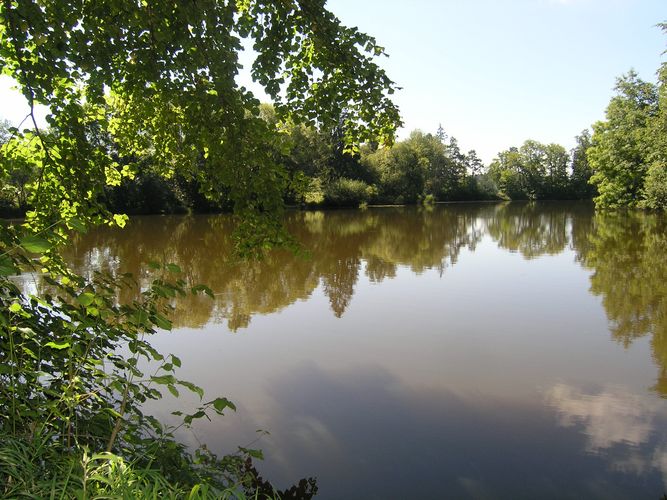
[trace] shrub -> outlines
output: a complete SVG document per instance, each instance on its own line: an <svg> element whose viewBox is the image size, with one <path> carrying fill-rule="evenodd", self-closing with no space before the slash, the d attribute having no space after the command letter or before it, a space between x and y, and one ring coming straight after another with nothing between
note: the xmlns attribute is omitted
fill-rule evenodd
<svg viewBox="0 0 667 500"><path fill-rule="evenodd" d="M344 178L341 178L331 182L325 187L324 194L324 203L333 206L352 206L356 207L365 202L369 202L376 192L375 188L360 180L356 180Z"/></svg>
<svg viewBox="0 0 667 500"><path fill-rule="evenodd" d="M648 170L647 175L644 181L644 199L641 204L642 207L655 210L660 209L667 209L667 165L660 163L654 163Z"/></svg>

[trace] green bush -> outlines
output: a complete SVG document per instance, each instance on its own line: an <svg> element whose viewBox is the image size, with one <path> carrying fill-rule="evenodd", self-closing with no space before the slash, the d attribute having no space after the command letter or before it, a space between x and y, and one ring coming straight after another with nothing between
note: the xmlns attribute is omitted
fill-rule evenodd
<svg viewBox="0 0 667 500"><path fill-rule="evenodd" d="M655 210L660 209L667 209L667 165L660 163L654 163L648 170L644 183L644 199L641 204L642 207Z"/></svg>
<svg viewBox="0 0 667 500"><path fill-rule="evenodd" d="M326 205L337 206L356 207L363 203L368 203L376 193L376 189L363 181L344 178L340 178L327 184L324 190L324 201Z"/></svg>

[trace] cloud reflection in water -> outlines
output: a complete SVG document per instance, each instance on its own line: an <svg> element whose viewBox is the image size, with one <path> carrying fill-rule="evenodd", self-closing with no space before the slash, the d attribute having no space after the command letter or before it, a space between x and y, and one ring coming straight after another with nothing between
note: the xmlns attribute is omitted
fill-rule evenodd
<svg viewBox="0 0 667 500"><path fill-rule="evenodd" d="M582 426L586 439L586 451L602 455L608 454L615 455L610 465L616 470L643 475L655 468L662 473L663 481L667 487L667 440L657 431L667 428L667 402L648 395L635 394L622 387L608 387L595 394L588 394L565 384L557 384L547 394L547 403L558 411L558 421L561 426L568 427Z"/></svg>

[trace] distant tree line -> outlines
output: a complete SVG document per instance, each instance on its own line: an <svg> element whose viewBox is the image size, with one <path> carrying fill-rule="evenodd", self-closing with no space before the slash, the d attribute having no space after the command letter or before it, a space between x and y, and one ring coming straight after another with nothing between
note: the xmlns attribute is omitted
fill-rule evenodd
<svg viewBox="0 0 667 500"><path fill-rule="evenodd" d="M588 159L587 152L591 146L591 136L589 130L584 130L576 139L576 147L569 153L563 146L556 144L545 144L529 139L519 148L513 147L499 153L489 166L487 173L502 198L514 200L528 200L589 199L596 194L595 188L590 183L592 172Z"/></svg>

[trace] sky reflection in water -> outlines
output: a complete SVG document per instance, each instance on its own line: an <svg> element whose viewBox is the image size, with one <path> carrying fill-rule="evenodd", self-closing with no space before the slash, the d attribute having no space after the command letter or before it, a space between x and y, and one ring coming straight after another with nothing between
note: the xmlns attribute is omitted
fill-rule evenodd
<svg viewBox="0 0 667 500"><path fill-rule="evenodd" d="M89 271L99 266L146 277L146 261L163 260L180 264L189 283L206 282L216 293L216 299L191 299L177 304L176 331L156 336L156 347L183 358L182 377L202 385L210 395L224 395L238 403L238 413L197 427L197 436L219 453L254 441L256 428L271 431L257 443L267 457L258 469L280 487L307 475L318 476L321 498L659 498L666 489L667 471L667 235L665 218L644 214L594 214L587 205L538 204L468 205L433 208L294 213L288 215L288 226L312 256L306 259L277 251L260 263L231 263L231 221L226 216L139 218L124 232L102 230L79 239L68 257L76 268ZM166 416L175 401L166 399L153 409ZM195 403L185 398L178 405Z"/></svg>

